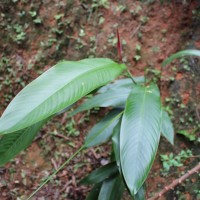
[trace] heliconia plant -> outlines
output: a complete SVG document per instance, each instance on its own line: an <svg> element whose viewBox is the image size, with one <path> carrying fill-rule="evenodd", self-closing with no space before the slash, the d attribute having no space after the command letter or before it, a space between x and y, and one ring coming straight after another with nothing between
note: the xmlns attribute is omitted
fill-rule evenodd
<svg viewBox="0 0 200 200"><path fill-rule="evenodd" d="M51 179L60 170L83 149L99 145L109 140L112 140L112 157L110 163L94 171L83 179L80 184L93 184L94 186L86 200L120 200L126 187L134 200L140 200L145 199L145 181L149 173L154 161L160 140L161 134L173 145L174 133L172 122L161 101L160 92L158 87L155 82L151 82L145 77L133 77L126 66L106 58L90 58L77 61L62 61L55 65L25 87L10 103L0 118L0 166L3 166L11 159L21 151L28 147L44 124L53 117L58 114L67 111L76 102L88 94L98 89L95 95L77 108L69 115L73 116L77 113L97 107L109 107L111 111L91 129L88 134L83 145L30 196L28 200ZM174 59L183 56L191 55L200 56L200 51L196 50L185 50L171 56L163 62L163 66L168 64ZM123 79L114 81L120 74L130 77Z"/></svg>

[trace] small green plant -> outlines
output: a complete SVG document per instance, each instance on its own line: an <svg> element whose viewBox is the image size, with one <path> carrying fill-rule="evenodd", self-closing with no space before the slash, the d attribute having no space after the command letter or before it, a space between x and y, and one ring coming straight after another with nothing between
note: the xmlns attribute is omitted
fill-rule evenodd
<svg viewBox="0 0 200 200"><path fill-rule="evenodd" d="M188 140L192 142L195 141L199 141L199 139L196 134L195 134L198 129L195 129L191 131L185 130L178 130L177 133L183 136L188 139Z"/></svg>
<svg viewBox="0 0 200 200"><path fill-rule="evenodd" d="M141 16L140 19L141 24L143 25L147 24L148 20L149 22L149 17L145 16Z"/></svg>
<svg viewBox="0 0 200 200"><path fill-rule="evenodd" d="M62 14L58 14L53 17L57 20L63 19L61 18L64 16L63 12Z"/></svg>
<svg viewBox="0 0 200 200"><path fill-rule="evenodd" d="M168 155L160 155L163 166L162 174L165 175L166 175L168 171L169 173L170 168L173 167L179 167L183 166L183 162L188 158L192 156L192 151L190 150L182 150L179 154L175 156L173 153L171 153Z"/></svg>
<svg viewBox="0 0 200 200"><path fill-rule="evenodd" d="M127 188L131 196L135 199L145 199L145 181L149 173L155 158L161 134L165 136L169 142L173 144L174 133L172 124L169 116L162 104L159 90L156 84L146 79L146 77L133 77L129 71L125 64L120 64L106 58L91 58L78 61L62 61L44 73L24 88L11 102L4 112L0 119L0 166L2 166L30 144L44 124L56 115L69 110L73 104L83 97L95 90L98 89L97 94L89 99L73 111L69 116L72 116L79 112L86 111L96 107L110 107L110 112L93 127L87 135L84 143L72 156L41 184L39 188L27 199L29 199L61 170L70 161L83 150L90 147L99 145L111 139L113 148L112 153L112 161L108 164L94 171L81 181L82 184L93 184L94 186L86 199L113 200L120 200L125 188ZM200 56L200 52L196 50L188 50L173 55L164 62L163 65L167 64L175 58L185 55L195 55ZM122 73L130 78L118 80L112 83L111 82ZM120 44L118 39L118 48L120 49Z"/></svg>
<svg viewBox="0 0 200 200"><path fill-rule="evenodd" d="M26 34L22 26L23 25L15 24L13 27L14 31L15 29L15 34L13 35L12 36L13 41L17 43L17 44L21 44L26 38Z"/></svg>
<svg viewBox="0 0 200 200"><path fill-rule="evenodd" d="M10 60L6 57L2 57L0 60L0 71L5 69L6 68L10 65L9 62L10 64Z"/></svg>
<svg viewBox="0 0 200 200"><path fill-rule="evenodd" d="M107 0L93 0L92 3L92 8L94 9L98 8L103 7L107 9L109 8L109 1Z"/></svg>
<svg viewBox="0 0 200 200"><path fill-rule="evenodd" d="M141 58L141 47L138 43L135 48L136 55L134 57L135 61L139 61Z"/></svg>
<svg viewBox="0 0 200 200"><path fill-rule="evenodd" d="M33 19L34 18L37 16L37 12L35 11L29 11L29 13Z"/></svg>
<svg viewBox="0 0 200 200"><path fill-rule="evenodd" d="M69 123L68 122L65 128L67 132L67 135L70 136L78 136L80 133L81 132L77 130L74 126L75 126L75 122L73 118L72 118Z"/></svg>
<svg viewBox="0 0 200 200"><path fill-rule="evenodd" d="M35 11L29 11L29 13L33 19L33 22L36 24L41 24L42 23L42 19L41 18L37 16L37 12Z"/></svg>
<svg viewBox="0 0 200 200"><path fill-rule="evenodd" d="M41 24L42 23L42 19L38 17L32 21L36 24Z"/></svg>

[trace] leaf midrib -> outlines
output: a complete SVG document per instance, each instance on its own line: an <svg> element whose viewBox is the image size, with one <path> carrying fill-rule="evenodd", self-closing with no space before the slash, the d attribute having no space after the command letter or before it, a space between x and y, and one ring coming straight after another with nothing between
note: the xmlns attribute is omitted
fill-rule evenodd
<svg viewBox="0 0 200 200"><path fill-rule="evenodd" d="M145 91L143 96L142 107L141 105L142 109L141 107L140 118L140 122L138 123L140 123L140 127L144 127L142 126L141 125L143 124L144 114L144 106L146 98L147 90L146 86L145 89ZM141 140L139 140L139 144L137 146L137 153L138 151L138 146L141 146ZM142 129L143 131L143 128Z"/></svg>
<svg viewBox="0 0 200 200"><path fill-rule="evenodd" d="M32 110L32 111L27 114L21 119L19 120L21 121L25 120L23 119L25 118L33 113L37 108L43 104L54 95L57 93L58 93L62 90L67 86L77 79L79 79L81 77L85 77L86 75L95 71L98 71L105 70L105 68L112 67L112 65L116 65L116 63L112 62L114 63L106 64L99 66L98 67L87 71L81 74L80 74L77 76L72 80L65 85L56 90L54 93L49 96L44 101L39 104L33 109ZM35 123L36 123L42 120L43 119L39 119L34 122ZM11 132L8 133L11 133L22 129L18 129L16 130L15 130ZM16 126L16 124L11 128L11 129ZM72 103L71 101L71 104L75 102L74 100ZM53 114L55 113L51 113L51 115ZM32 124L28 125L31 126L31 125ZM24 128L26 128L25 126ZM9 130L8 128L7 130Z"/></svg>

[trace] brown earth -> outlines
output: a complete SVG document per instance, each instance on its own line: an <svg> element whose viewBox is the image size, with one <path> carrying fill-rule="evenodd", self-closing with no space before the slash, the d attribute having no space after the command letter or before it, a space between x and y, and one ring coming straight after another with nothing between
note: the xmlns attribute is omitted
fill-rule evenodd
<svg viewBox="0 0 200 200"><path fill-rule="evenodd" d="M0 113L2 113L12 98L28 83L60 60L77 60L88 57L106 57L118 60L116 44L116 31L118 27L123 46L123 60L134 76L143 75L147 69L149 78L155 75L152 71L161 69L161 64L163 60L173 53L186 48L199 48L200 31L198 27L199 21L199 6L198 1L174 1L162 4L158 1L147 2L126 0L122 1L110 1L104 6L99 3L97 8L93 8L94 1L79 0L71 1L52 1L48 0L42 1L17 0L0 2L0 37L0 56L1 60L0 67ZM65 114L55 118L44 127L30 147L19 155L12 161L0 169L0 200L26 199L53 170L57 168L82 145L85 136L94 123L102 117L107 110L93 111L89 115L85 113L77 114L74 118L75 123L69 128L70 121ZM196 130L196 135L199 136L200 106L199 102L200 96L200 74L198 58L189 58L184 61L175 62L162 70L163 75L160 85L163 102L173 110L173 119L176 130L186 130L191 131ZM55 178L36 194L33 199L43 200L58 199L79 200L84 199L90 188L83 186L78 183L80 179L93 169L109 161L110 144L86 150L82 152L66 167L57 174ZM178 134L175 138L175 145L171 146L165 139L161 140L158 154L152 170L147 181L147 196L149 197L194 166L200 161L199 143L193 143ZM191 149L194 156L186 160L183 167L171 169L165 178L159 173L162 166L159 155L172 152L177 155L182 149ZM199 198L194 190L200 188L198 175L194 175L192 178L166 194L162 199L185 199L190 200ZM41 23L33 22L37 18L41 19ZM37 16L31 16L35 10ZM123 199L129 199L126 193ZM192 122L187 120L192 117ZM19 36L25 34L24 38ZM190 70L184 67L189 66ZM171 101L166 101L167 97Z"/></svg>

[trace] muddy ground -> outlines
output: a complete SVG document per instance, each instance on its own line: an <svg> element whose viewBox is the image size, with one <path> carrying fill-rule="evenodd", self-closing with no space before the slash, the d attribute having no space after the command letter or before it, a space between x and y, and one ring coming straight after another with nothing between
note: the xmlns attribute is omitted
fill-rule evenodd
<svg viewBox="0 0 200 200"><path fill-rule="evenodd" d="M0 5L0 110L1 115L13 97L27 84L43 72L61 60L78 60L89 57L107 57L118 61L116 31L118 27L123 46L123 60L134 76L142 75L148 71L148 76L155 77L161 68L162 61L170 55L180 50L191 48L200 49L200 1L194 1L159 1L155 0L143 1L120 0L116 1L76 0L63 1L53 0L34 1L26 0L1 0ZM168 109L173 120L176 133L174 146L170 145L166 140L162 138L154 165L147 181L147 197L151 197L158 191L196 165L200 160L200 150L199 146L200 136L200 62L198 58L191 57L178 60L162 70L163 77L160 83L163 102ZM56 169L81 146L88 130L107 112L102 109L78 114L72 119L67 118L67 113L55 118L42 129L30 147L0 169L0 200L6 200L16 199L20 200L25 199L35 190L42 181ZM47 199L54 199L81 200L85 198L90 188L79 184L80 179L93 169L109 161L110 143L98 147L89 149L82 152L49 183L35 195L34 199L42 200ZM186 181L164 195L161 199L182 199L191 200L200 199L200 176L196 174ZM179 159L179 167L173 166L168 170L163 168L160 155L168 155L173 152L173 159ZM180 155L181 149L187 154L184 160ZM195 140L188 139L189 135L193 135ZM123 199L130 199L126 193Z"/></svg>

